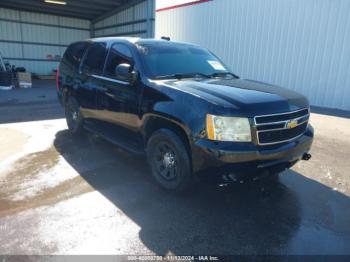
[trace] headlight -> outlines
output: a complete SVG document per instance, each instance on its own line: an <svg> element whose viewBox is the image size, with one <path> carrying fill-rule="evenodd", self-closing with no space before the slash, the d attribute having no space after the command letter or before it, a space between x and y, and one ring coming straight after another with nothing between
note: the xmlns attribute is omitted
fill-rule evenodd
<svg viewBox="0 0 350 262"><path fill-rule="evenodd" d="M250 124L248 118L234 117L228 117L218 116L207 114L207 133L208 139L213 140L224 141L247 142L252 142Z"/></svg>

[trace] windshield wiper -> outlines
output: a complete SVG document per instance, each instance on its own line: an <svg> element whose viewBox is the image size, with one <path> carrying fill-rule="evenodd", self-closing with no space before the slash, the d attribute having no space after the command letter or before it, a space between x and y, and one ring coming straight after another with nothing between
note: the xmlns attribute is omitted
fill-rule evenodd
<svg viewBox="0 0 350 262"><path fill-rule="evenodd" d="M239 79L239 76L236 75L230 72L221 72L217 73L214 73L208 76L212 78L220 77L224 77L228 75L232 76L234 78Z"/></svg>
<svg viewBox="0 0 350 262"><path fill-rule="evenodd" d="M201 73L183 73L181 74L172 74L161 76L156 77L156 79L169 79L174 78L178 79L189 78L194 78L199 77L206 78L210 78L211 76Z"/></svg>

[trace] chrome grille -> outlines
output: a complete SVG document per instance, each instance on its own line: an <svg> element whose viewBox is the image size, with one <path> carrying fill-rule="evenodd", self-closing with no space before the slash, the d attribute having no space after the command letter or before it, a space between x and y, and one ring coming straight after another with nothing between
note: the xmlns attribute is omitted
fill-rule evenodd
<svg viewBox="0 0 350 262"><path fill-rule="evenodd" d="M277 114L266 115L258 116L254 117L254 125L255 123L257 141L259 145L268 145L281 143L290 141L300 136L305 133L309 119L310 114L308 109L302 109L296 111Z"/></svg>

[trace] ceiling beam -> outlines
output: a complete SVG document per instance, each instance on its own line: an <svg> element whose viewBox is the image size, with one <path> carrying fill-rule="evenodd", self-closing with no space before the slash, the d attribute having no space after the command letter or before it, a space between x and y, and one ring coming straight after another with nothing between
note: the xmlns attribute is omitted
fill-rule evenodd
<svg viewBox="0 0 350 262"><path fill-rule="evenodd" d="M90 20L95 16L82 13L80 13L72 12L55 10L55 11L43 9L44 8L38 8L34 9L30 7L26 6L18 6L17 4L7 3L0 2L0 7L9 8L11 9L25 11L34 12L46 14L50 14L59 16L63 16Z"/></svg>
<svg viewBox="0 0 350 262"><path fill-rule="evenodd" d="M87 2L88 3L82 3L81 0L76 1L70 0L68 4L66 6L70 7L74 7L83 9L94 10L101 10L101 12L103 12L107 10L110 10L111 6L109 5L104 5L98 4L98 5Z"/></svg>
<svg viewBox="0 0 350 262"><path fill-rule="evenodd" d="M19 6L26 7L34 7L38 8L43 9L43 11L47 10L54 11L58 10L59 11L66 12L64 11L72 12L83 13L95 15L99 13L99 11L94 9L74 7L69 6L69 4L65 5L58 5L50 4L43 2L31 2L27 0L12 0L11 3L12 3Z"/></svg>
<svg viewBox="0 0 350 262"><path fill-rule="evenodd" d="M121 5L123 1L121 0L98 0L98 4L104 5L108 5L113 6ZM77 1L82 2L95 3L95 5L97 1L95 0L79 0Z"/></svg>
<svg viewBox="0 0 350 262"><path fill-rule="evenodd" d="M112 15L132 6L145 0L78 0L66 0L67 5L56 5L45 3L44 0L0 0L0 7L10 8L12 9L19 10L49 14L93 20L100 20L108 16Z"/></svg>
<svg viewBox="0 0 350 262"><path fill-rule="evenodd" d="M148 1L146 0L131 0L126 2L120 6L116 8L115 9L105 13L102 15L92 20L93 23L95 23L104 19L108 17L116 14L124 10L136 5L145 1Z"/></svg>

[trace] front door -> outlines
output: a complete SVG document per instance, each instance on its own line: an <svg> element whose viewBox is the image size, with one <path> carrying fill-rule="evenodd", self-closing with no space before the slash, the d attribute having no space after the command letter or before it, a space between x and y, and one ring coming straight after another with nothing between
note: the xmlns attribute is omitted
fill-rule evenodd
<svg viewBox="0 0 350 262"><path fill-rule="evenodd" d="M127 139L136 144L139 143L141 138L139 132L140 121L139 116L139 102L138 102L141 91L139 85L132 85L128 82L118 78L115 73L116 67L120 64L126 63L132 65L134 64L134 60L131 51L127 45L120 43L114 43L111 47L107 57L105 68L103 76L95 76L101 83L97 90L97 100L98 118L110 126L111 130L117 130L123 139Z"/></svg>

